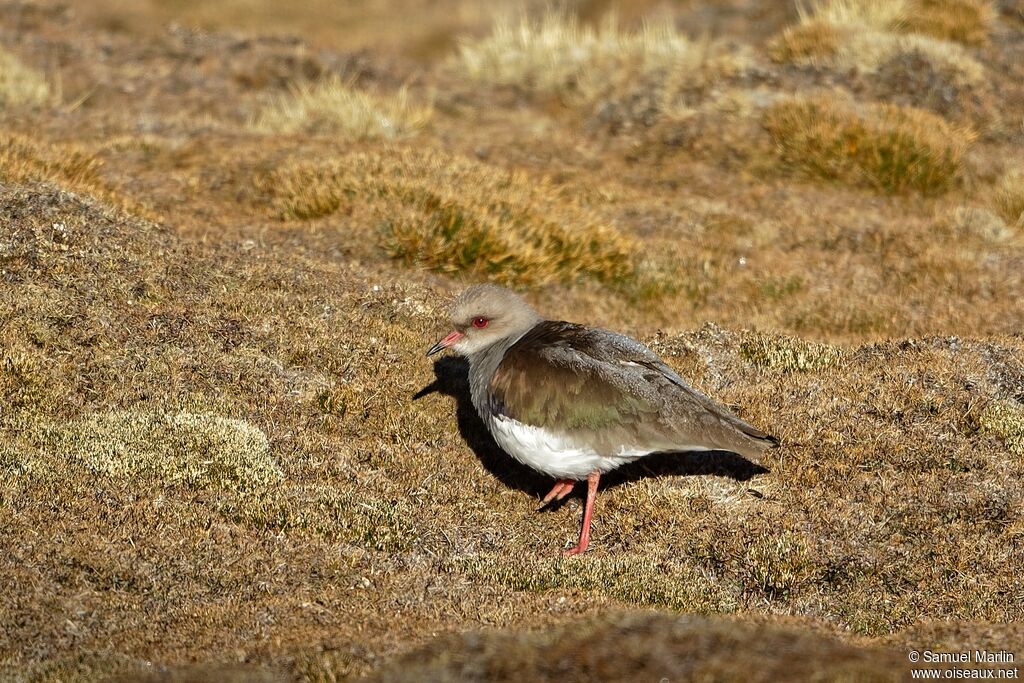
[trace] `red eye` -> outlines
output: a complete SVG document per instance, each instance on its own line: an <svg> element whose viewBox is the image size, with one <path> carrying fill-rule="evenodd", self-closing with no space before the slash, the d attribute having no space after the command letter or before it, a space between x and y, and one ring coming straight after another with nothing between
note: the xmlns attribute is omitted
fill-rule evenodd
<svg viewBox="0 0 1024 683"><path fill-rule="evenodd" d="M477 328L484 328L488 325L489 321L487 318L481 317L473 318L472 325Z"/></svg>

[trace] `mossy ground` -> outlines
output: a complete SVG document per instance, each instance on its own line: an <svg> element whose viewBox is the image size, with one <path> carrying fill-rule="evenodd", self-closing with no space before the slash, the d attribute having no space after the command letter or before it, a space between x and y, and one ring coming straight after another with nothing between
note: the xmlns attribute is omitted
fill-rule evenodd
<svg viewBox="0 0 1024 683"><path fill-rule="evenodd" d="M668 33L642 33L656 12L642 3L581 3L578 29L557 39L588 42L596 58L558 65L551 88L458 68L467 48L492 49L497 18L483 2L377 3L362 16L342 2L137 4L98 1L67 6L16 2L0 6L0 45L32 74L44 74L52 101L0 107L0 568L0 677L18 680L343 680L356 677L558 676L559 680L645 671L720 680L785 671L806 678L884 680L903 675L909 647L1023 649L1020 558L1023 548L1024 274L1018 197L1024 104L1024 25L1000 4L930 1L918 34L981 66L973 80L935 66L935 50L857 70L777 54L776 37L802 21L793 6L751 1L740 14L712 4L676 5ZM475 423L457 362L430 363L422 354L444 331L448 296L479 279L511 282L548 315L610 327L640 337L697 386L783 439L760 469L730 456L662 455L608 477L597 503L592 553L563 561L557 552L576 537L581 499L540 515L533 509L550 482L514 465ZM252 125L268 107L326 83L345 84L341 124L295 116L284 135ZM802 155L794 144L808 129L764 124L795 100L842 113L813 121L833 156ZM398 136L368 134L381 111L402 101L415 115ZM651 56L667 45L689 60L704 52L701 68L675 71ZM636 643L628 658L607 645L589 659L580 643ZM981 19L946 22L934 12L970 13ZM619 9L620 24L601 23L606 10Z"/></svg>

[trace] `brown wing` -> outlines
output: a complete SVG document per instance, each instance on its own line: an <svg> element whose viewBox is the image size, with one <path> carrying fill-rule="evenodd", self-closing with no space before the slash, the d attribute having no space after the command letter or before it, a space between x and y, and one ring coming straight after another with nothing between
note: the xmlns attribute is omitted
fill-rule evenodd
<svg viewBox="0 0 1024 683"><path fill-rule="evenodd" d="M624 448L646 451L681 450L697 448L730 450L755 459L775 440L731 414L727 409L694 389L646 347L631 338L614 333L558 321L546 321L538 324L507 351L492 379L489 396L491 411L527 424L570 435L610 455Z"/></svg>

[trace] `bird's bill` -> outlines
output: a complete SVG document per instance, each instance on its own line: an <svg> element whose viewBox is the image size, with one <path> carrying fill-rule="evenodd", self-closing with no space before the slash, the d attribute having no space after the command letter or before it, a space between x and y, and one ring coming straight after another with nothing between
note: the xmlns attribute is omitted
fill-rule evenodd
<svg viewBox="0 0 1024 683"><path fill-rule="evenodd" d="M435 344L429 349L426 355L429 356L433 355L459 342L465 335L462 333L457 331L453 331Z"/></svg>

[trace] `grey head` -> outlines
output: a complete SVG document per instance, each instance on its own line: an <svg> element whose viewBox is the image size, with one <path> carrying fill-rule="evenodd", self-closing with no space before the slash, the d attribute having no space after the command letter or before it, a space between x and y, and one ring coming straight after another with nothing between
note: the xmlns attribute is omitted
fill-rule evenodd
<svg viewBox="0 0 1024 683"><path fill-rule="evenodd" d="M428 356L449 348L460 355L467 356L475 355L503 341L515 341L542 320L537 312L517 294L506 288L490 284L469 287L452 302L450 310L450 320L453 331L439 341L427 352Z"/></svg>

